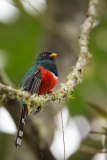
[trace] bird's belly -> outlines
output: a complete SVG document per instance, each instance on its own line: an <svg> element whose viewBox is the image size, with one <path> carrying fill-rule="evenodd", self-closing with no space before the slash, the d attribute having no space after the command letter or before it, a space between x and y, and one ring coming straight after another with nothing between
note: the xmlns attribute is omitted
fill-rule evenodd
<svg viewBox="0 0 107 160"><path fill-rule="evenodd" d="M38 93L39 94L44 94L52 90L56 85L58 81L58 79L54 74L47 70L42 68L41 70L42 76L42 81L39 88Z"/></svg>

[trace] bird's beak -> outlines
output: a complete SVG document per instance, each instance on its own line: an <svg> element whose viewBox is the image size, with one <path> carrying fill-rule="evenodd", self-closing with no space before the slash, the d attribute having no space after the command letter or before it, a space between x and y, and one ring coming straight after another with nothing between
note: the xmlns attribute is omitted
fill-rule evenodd
<svg viewBox="0 0 107 160"><path fill-rule="evenodd" d="M52 53L48 56L52 57L56 57L58 55L56 53Z"/></svg>

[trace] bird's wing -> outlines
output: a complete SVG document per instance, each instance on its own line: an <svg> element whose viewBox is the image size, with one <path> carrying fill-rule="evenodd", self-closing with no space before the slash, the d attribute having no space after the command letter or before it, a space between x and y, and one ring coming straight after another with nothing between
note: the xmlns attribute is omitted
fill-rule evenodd
<svg viewBox="0 0 107 160"><path fill-rule="evenodd" d="M31 94L37 93L37 92L41 83L41 77L42 77L41 73L39 69L37 69L31 74L30 74L25 78L24 82L24 86L25 88L23 89L27 91Z"/></svg>

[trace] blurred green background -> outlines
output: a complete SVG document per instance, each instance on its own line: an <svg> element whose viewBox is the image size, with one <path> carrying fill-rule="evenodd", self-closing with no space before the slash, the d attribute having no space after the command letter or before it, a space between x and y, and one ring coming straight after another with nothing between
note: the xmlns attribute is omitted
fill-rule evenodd
<svg viewBox="0 0 107 160"><path fill-rule="evenodd" d="M19 88L22 79L26 71L35 61L37 54L45 50L50 50L58 54L57 61L56 59L59 70L59 83L56 89L60 88L60 83L66 82L66 77L71 70L71 67L74 66L78 57L79 50L78 43L78 37L80 33L82 25L85 19L89 0L81 0L83 1L75 0L58 1L56 0L39 1L33 0L30 4L25 1L14 0L12 1L6 1L10 5L18 9L18 15L14 17L15 21L9 22L9 17L7 16L8 21L5 20L5 23L1 18L0 23L0 74L4 81L10 85L14 86L15 88ZM78 131L80 134L84 133L86 128L84 128L82 123L80 119L80 124L75 120L77 116L84 117L90 127L89 131L92 130L99 132L103 132L102 127L107 125L107 120L105 116L98 110L99 106L106 114L107 106L107 0L100 0L98 8L98 16L90 34L89 42L88 46L89 48L89 52L93 55L84 71L83 78L83 82L77 86L71 94L75 98L67 100L64 106L68 107L69 115L69 120L71 116L77 125ZM99 137L98 134L91 135L87 133L85 137L81 140L81 144L86 147L76 149L74 153L70 154L66 159L73 160L96 160L95 158L96 152L106 148L106 137L102 141L103 133ZM0 132L0 153L1 157L0 160L8 160L12 159L14 160L29 159L31 160L38 159L26 143L22 148L16 150L14 146L13 147L14 136L6 133ZM48 120L45 122L47 127L46 129L50 135L49 134L50 139L48 143L49 148L53 140L55 128L54 123L53 117L49 115L51 109L52 115L54 112L52 107L46 107L40 116L37 117L37 119L42 117L43 123L48 115ZM28 4L32 9L36 8L33 12L26 9ZM49 127L47 125L47 121L50 121L51 123ZM50 132L51 128L50 126L54 126L53 127L52 133ZM105 156L104 158L100 158L100 160L106 159ZM40 13L36 13L38 9ZM32 118L36 121L36 117ZM39 3L40 7L36 4ZM90 148L86 148L87 145ZM43 116L46 114L46 117ZM96 122L94 126L95 120ZM63 152L62 155L63 158Z"/></svg>

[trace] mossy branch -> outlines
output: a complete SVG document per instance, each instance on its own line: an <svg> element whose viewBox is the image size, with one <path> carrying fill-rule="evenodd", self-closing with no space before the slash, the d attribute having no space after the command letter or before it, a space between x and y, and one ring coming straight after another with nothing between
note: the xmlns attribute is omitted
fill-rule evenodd
<svg viewBox="0 0 107 160"><path fill-rule="evenodd" d="M52 93L44 95L40 95L34 94L36 95L31 95L27 92L21 90L17 90L9 86L6 86L0 83L0 94L2 98L0 99L6 98L15 99L15 98L19 100L22 99L29 107L29 112L36 110L37 106L41 106L43 107L47 105L47 102L52 101L57 101L55 100L62 101L67 97L69 97L70 94L76 85L82 82L82 76L83 70L87 63L89 58L90 58L90 53L89 55L87 44L90 32L93 24L96 17L97 11L98 0L91 0L89 3L89 5L86 19L84 23L82 29L80 37L79 35L79 40L80 54L76 64L72 71L68 76L67 78L68 78L67 82L65 84L61 84L61 88L58 90Z"/></svg>

